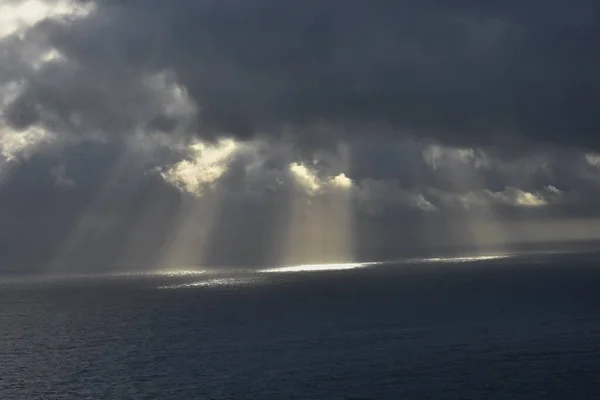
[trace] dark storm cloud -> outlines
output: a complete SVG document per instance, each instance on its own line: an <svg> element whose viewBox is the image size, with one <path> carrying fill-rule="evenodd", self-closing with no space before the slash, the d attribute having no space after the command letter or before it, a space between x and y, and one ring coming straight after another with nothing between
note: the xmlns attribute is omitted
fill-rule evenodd
<svg viewBox="0 0 600 400"><path fill-rule="evenodd" d="M224 131L243 137L266 132L281 132L282 127L308 126L328 121L346 131L362 123L384 124L393 131L408 131L451 143L476 145L502 142L506 136L523 137L530 140L598 148L599 92L597 43L600 38L597 1L589 0L543 3L536 1L466 1L440 2L311 0L288 2L269 0L245 1L188 1L113 1L96 3L97 10L88 17L70 22L41 22L31 35L40 34L72 62L73 70L46 68L30 77L25 91L6 112L6 119L17 128L51 117L68 122L74 113L82 120L79 130L130 131L139 120L148 120L153 128L172 132L177 124L175 117L165 115L149 101L146 76L169 70L201 109L200 116L184 128L210 137Z"/></svg>
<svg viewBox="0 0 600 400"><path fill-rule="evenodd" d="M295 197L311 200L289 169L290 162L299 162L311 169L326 195L332 178L343 172L354 181L349 196L356 224L357 255L366 259L471 238L467 232L471 218L530 221L599 216L600 157L589 152L600 149L599 90L597 44L600 37L597 2L589 0L544 4L537 1L339 1L117 0L97 2L89 16L46 19L32 27L0 39L0 197L0 261L7 265L61 265L105 269L120 263L150 268L160 261L184 218L200 225L213 218L219 222L208 231L207 251L184 260L192 264L262 264L277 261L262 251L283 239ZM189 144L196 138L215 139L225 136L251 140L225 162L205 165ZM223 166L223 175L208 181L197 199L161 175L185 161L190 169L177 179L194 179ZM349 146L349 166L336 159L339 141ZM187 208L201 210L190 217Z"/></svg>

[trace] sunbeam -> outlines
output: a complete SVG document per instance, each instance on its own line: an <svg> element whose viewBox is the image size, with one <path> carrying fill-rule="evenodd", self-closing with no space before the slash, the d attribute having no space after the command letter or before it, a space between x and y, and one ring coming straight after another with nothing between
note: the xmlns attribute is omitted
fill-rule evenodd
<svg viewBox="0 0 600 400"><path fill-rule="evenodd" d="M282 265L293 265L315 263L347 263L354 262L354 231L352 201L352 192L353 182L342 172L334 176L320 178L315 170L301 163L292 163L289 167L291 176L296 184L296 190L292 191L289 200L289 215L286 240L283 250ZM341 145L338 154L341 171L347 171L349 164L349 156L346 148Z"/></svg>
<svg viewBox="0 0 600 400"><path fill-rule="evenodd" d="M8 160L1 155L0 156L0 191L2 187L4 183L4 182L8 180L15 166L13 161Z"/></svg>
<svg viewBox="0 0 600 400"><path fill-rule="evenodd" d="M219 190L216 184L226 171L231 159L241 147L235 142L229 139L224 139L213 145L200 142L192 145L192 159L181 161L162 173L163 178L168 182L181 189L184 193L180 209L174 227L164 244L160 258L154 267L158 270L167 271L180 268L184 266L196 266L206 259L207 247L210 243L212 233L223 202L223 192Z"/></svg>
<svg viewBox="0 0 600 400"><path fill-rule="evenodd" d="M94 254L94 249L102 248L102 243L99 243L104 227L120 222L110 218L110 211L129 194L123 186L123 179L130 170L131 166L127 152L121 152L109 167L102 183L85 209L77 219L60 248L55 250L55 255L47 270L53 273L63 273L72 268L78 263L78 257L84 252L84 259L89 259L90 255ZM77 273L90 272L87 265L76 265ZM110 269L114 266L105 265L103 269Z"/></svg>
<svg viewBox="0 0 600 400"><path fill-rule="evenodd" d="M459 209L458 218L450 218L444 228L447 232L448 239L452 246L470 247L476 252L488 252L490 246L501 252L505 252L507 245L507 238L502 219L497 216L494 204L485 204L485 198L483 201L474 195L475 191L484 186L480 174L480 169L485 167L486 157L474 149L446 147L439 145L432 145L424 150L424 157L429 166L445 177L455 197L453 206ZM428 225L428 229L440 229Z"/></svg>
<svg viewBox="0 0 600 400"><path fill-rule="evenodd" d="M116 263L118 271L149 271L155 268L160 259L173 231L177 229L180 222L179 218L183 208L181 193L174 188L165 185L157 179L151 179L148 183L149 187L145 188L131 200L137 207L133 212L132 219L125 238Z"/></svg>
<svg viewBox="0 0 600 400"><path fill-rule="evenodd" d="M190 269L199 268L198 264L204 257L210 234L221 206L221 193L216 192L205 193L202 198L184 198L173 229L164 244L159 260L155 266L156 271L174 271L185 266Z"/></svg>

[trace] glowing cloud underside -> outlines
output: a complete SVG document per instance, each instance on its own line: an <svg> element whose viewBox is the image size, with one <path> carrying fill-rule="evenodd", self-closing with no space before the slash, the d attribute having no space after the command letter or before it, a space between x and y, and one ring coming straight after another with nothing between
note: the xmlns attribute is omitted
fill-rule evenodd
<svg viewBox="0 0 600 400"><path fill-rule="evenodd" d="M518 205L530 207L534 207L543 206L548 204L546 200L535 194L527 192L520 191L517 196L516 201Z"/></svg>
<svg viewBox="0 0 600 400"><path fill-rule="evenodd" d="M230 139L223 139L214 145L210 145L203 142L197 142L190 146L190 158L179 162L162 173L162 177L168 182L186 191L194 194L201 195L207 187L214 183L226 172L228 163L238 149L237 143Z"/></svg>
<svg viewBox="0 0 600 400"><path fill-rule="evenodd" d="M9 161L16 161L21 158L26 158L32 154L38 147L55 139L54 135L46 130L45 128L33 125L24 130L16 131L3 120L2 115L6 107L10 104L21 94L22 89L22 84L15 82L0 85L0 156Z"/></svg>
<svg viewBox="0 0 600 400"><path fill-rule="evenodd" d="M54 135L41 128L33 126L22 132L15 132L6 128L4 130L0 127L0 154L10 161L16 159L20 156L23 155L27 156L30 151L31 151L41 144L52 141Z"/></svg>
<svg viewBox="0 0 600 400"><path fill-rule="evenodd" d="M297 163L292 163L289 167L290 170L297 182L299 184L305 189L311 193L315 192L321 188L321 183L319 179L316 174L304 165Z"/></svg>
<svg viewBox="0 0 600 400"><path fill-rule="evenodd" d="M347 189L351 188L353 184L352 180L347 177L344 173L342 173L332 178L329 183L334 186L337 187Z"/></svg>
<svg viewBox="0 0 600 400"><path fill-rule="evenodd" d="M21 35L38 23L48 19L74 20L84 18L95 10L95 5L91 2L85 4L79 1L59 0L52 1L34 0L25 0L27 1L0 2L0 41L12 35ZM31 155L41 145L54 139L54 134L41 126L31 126L22 131L15 131L4 122L1 117L4 109L16 99L21 92L23 84L18 79L0 84L0 155L9 160L13 160ZM56 48L50 48L43 52L36 59L30 60L32 69L37 70L47 63L63 59L62 55Z"/></svg>
<svg viewBox="0 0 600 400"><path fill-rule="evenodd" d="M75 1L69 1L63 0L56 1L28 0L27 1L17 2L6 4L0 4L0 39L10 35L19 33L24 30L43 20L53 18L81 18L87 16L93 11L95 7L92 3L82 4Z"/></svg>

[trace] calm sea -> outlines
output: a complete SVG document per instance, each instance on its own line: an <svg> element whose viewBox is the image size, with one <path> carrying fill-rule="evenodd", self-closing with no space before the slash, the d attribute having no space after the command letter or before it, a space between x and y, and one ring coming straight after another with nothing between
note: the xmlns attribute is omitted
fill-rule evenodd
<svg viewBox="0 0 600 400"><path fill-rule="evenodd" d="M220 272L29 279L6 279L0 283L0 399L458 399L600 399L600 267L598 254L573 255L557 254L483 260L444 260L366 265L362 268L315 271Z"/></svg>

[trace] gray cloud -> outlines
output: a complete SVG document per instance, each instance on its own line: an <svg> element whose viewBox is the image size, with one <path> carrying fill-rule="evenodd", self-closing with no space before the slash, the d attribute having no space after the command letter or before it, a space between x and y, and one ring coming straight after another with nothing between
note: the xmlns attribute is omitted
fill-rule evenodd
<svg viewBox="0 0 600 400"><path fill-rule="evenodd" d="M355 228L356 256L365 259L399 256L446 246L468 246L476 238L488 244L506 244L503 236L482 238L482 231L501 231L508 225L514 237L522 237L521 229L563 219L584 218L591 221L598 216L596 184L579 185L576 190L558 189L547 183L526 182L520 173L523 160L505 160L488 154L485 174L478 170L483 167L467 156L460 175L482 174L479 183L470 188L452 189L446 185L442 170L452 163L446 161L436 169L428 164L423 153L428 144L407 143L409 149L419 148L422 168L406 172L418 177L372 178L355 179L350 186L338 186L333 179L338 172L333 161L306 165L308 180L299 179L288 165L294 157L293 147L271 143L257 143L238 152L220 178L203 186L201 196L195 196L166 183L156 171L156 159L109 143L88 142L53 154L35 154L26 162L16 163L0 186L0 235L4 248L0 258L6 265L60 272L72 270L104 270L114 268L155 268L167 259L179 265L198 265L276 264L282 260L277 248L284 246L292 216L299 213L325 227L342 221L326 219L335 213L319 214L318 208L333 198L336 209L347 203ZM524 188L509 185L493 190L485 177L503 173L507 182L525 182ZM572 170L579 168L587 174L595 168L600 177L600 165L588 164L589 170L573 160ZM589 232L577 231L571 223L572 236L582 238L597 231L592 224ZM72 180L74 185L56 185L61 174ZM532 237L547 235L542 228L535 228ZM456 149L441 147L439 151L456 155ZM391 176L390 162L379 160ZM555 237L560 238L560 223L556 222ZM550 160L545 169L560 168ZM462 148L461 155L472 154Z"/></svg>
<svg viewBox="0 0 600 400"><path fill-rule="evenodd" d="M83 259L100 265L157 263L181 228L182 220L189 211L204 224L215 218L220 222L202 234L209 251L180 256L192 263L276 262L278 256L262 252L267 243L279 243L293 212L306 212L343 189L357 227L357 253L367 258L426 245L446 246L462 234L465 241L477 239L479 219L487 232L499 230L497 220L509 221L517 233L519 219L530 222L597 216L600 189L599 94L596 47L600 34L596 18L598 6L593 0L543 5L533 1L462 1L440 4L433 2L335 0L277 1L65 1L39 2L64 8L45 9L29 26L0 31L0 234L5 262L39 265L52 263L76 265ZM62 12L68 4L80 6L76 13Z"/></svg>
<svg viewBox="0 0 600 400"><path fill-rule="evenodd" d="M96 3L96 11L81 20L42 22L15 45L40 41L57 49L68 61L60 65L48 65L24 77L28 85L8 110L7 121L18 129L39 120L52 124L72 125L73 118L79 118L81 131L129 132L143 122L153 129L172 131L185 119L184 129L209 137L226 131L242 137L267 132L281 133L285 126L310 126L327 120L347 132L360 123L386 124L396 131L408 131L449 143L470 144L502 143L511 136L552 143L598 147L598 88L595 45L600 35L595 19L599 7L591 0L541 5L536 2L459 1L450 5L428 2L384 1L372 6L360 1L323 1L283 2L265 0L257 1L108 2ZM200 111L194 116L169 115L157 97L151 95L154 76L167 72L186 89Z"/></svg>

